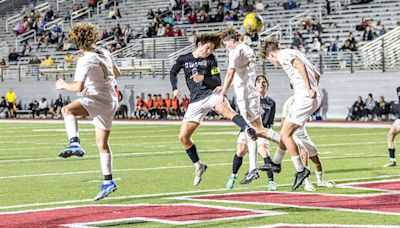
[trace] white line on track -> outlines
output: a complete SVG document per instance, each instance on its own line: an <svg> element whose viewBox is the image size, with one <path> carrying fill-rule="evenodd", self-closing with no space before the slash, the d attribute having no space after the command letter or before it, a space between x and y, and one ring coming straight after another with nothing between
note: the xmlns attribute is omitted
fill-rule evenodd
<svg viewBox="0 0 400 228"><path fill-rule="evenodd" d="M166 197L180 195L184 195L200 193L219 192L228 191L224 188L217 189L210 189L202 190L186 191L178 192L160 193L152 194L136 195L113 197L108 197L103 199L102 201L124 200L129 199L135 199L155 197ZM83 199L81 200L77 200L59 201L42 203L22 204L18 205L0 206L0 210L14 209L19 208L34 207L38 207L56 205L73 204L80 203L93 202L93 199ZM400 173L396 175L390 175L376 176L357 178L351 178L332 180L337 182L348 181L356 181L376 179L388 179L396 177L400 177ZM240 187L234 189L236 190L257 189L261 188L265 188L265 186L256 186L252 187ZM293 183L287 183L283 184L279 184L278 187L284 187L291 186Z"/></svg>

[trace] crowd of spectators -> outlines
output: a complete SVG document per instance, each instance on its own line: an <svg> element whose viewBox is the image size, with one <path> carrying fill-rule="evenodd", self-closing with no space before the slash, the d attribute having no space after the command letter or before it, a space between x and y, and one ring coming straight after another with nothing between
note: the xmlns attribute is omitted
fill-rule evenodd
<svg viewBox="0 0 400 228"><path fill-rule="evenodd" d="M387 102L383 96L379 97L378 101L376 101L371 93L369 93L364 101L361 96L358 96L356 100L353 104L349 109L349 113L345 120L369 121L378 121L389 120L391 117L397 114L393 111L393 107L395 104L395 102Z"/></svg>

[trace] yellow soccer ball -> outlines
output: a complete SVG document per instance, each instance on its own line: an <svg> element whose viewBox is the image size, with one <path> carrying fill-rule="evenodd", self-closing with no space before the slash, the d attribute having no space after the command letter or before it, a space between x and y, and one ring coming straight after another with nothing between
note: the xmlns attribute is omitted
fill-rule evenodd
<svg viewBox="0 0 400 228"><path fill-rule="evenodd" d="M261 32L264 28L264 23L263 19L259 14L255 13L251 13L247 15L246 16L243 22L243 25L245 29L246 33L257 33Z"/></svg>

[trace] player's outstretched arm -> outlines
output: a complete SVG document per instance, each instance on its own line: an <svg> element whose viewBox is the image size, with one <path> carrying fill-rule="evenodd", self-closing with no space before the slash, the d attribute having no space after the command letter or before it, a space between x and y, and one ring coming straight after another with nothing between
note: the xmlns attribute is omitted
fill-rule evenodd
<svg viewBox="0 0 400 228"><path fill-rule="evenodd" d="M70 83L68 83L61 79L57 80L55 87L57 90L62 90L62 89L73 92L79 92L83 91L84 87L84 82L82 81L77 81Z"/></svg>
<svg viewBox="0 0 400 228"><path fill-rule="evenodd" d="M180 96L180 92L177 87L178 80L177 77L178 73L179 73L183 66L183 61L182 63L180 56L176 61L176 62L172 67L170 71L170 82L172 87L173 93L173 97L176 98L178 97L176 96Z"/></svg>

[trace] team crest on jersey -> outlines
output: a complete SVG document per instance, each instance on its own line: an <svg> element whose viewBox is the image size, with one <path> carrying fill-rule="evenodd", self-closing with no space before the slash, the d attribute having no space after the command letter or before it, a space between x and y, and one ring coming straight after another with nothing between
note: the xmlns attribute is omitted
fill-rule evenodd
<svg viewBox="0 0 400 228"><path fill-rule="evenodd" d="M186 62L185 64L185 68L195 68L199 66L207 66L207 60L202 60L204 61L194 62Z"/></svg>

